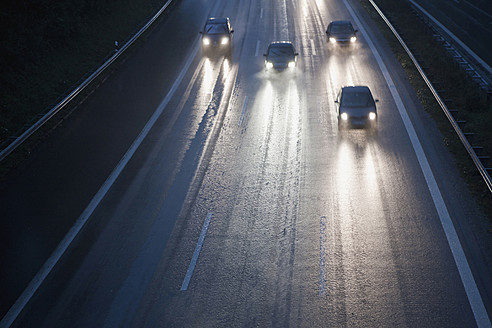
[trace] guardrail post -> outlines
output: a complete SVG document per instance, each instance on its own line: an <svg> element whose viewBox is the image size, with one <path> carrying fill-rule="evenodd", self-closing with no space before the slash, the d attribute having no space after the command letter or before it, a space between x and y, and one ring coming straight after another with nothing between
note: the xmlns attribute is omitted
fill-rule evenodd
<svg viewBox="0 0 492 328"><path fill-rule="evenodd" d="M483 165L486 166L484 165L488 164L488 162L490 158L489 156L478 156L478 157Z"/></svg>
<svg viewBox="0 0 492 328"><path fill-rule="evenodd" d="M463 131L463 129L466 123L466 120L456 120L456 122Z"/></svg>

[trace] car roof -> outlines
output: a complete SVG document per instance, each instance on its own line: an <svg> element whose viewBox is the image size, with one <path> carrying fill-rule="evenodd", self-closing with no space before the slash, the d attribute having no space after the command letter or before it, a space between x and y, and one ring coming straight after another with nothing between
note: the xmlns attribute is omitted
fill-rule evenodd
<svg viewBox="0 0 492 328"><path fill-rule="evenodd" d="M220 18L212 17L207 19L207 24L224 24L228 22L229 20L229 18L227 17Z"/></svg>
<svg viewBox="0 0 492 328"><path fill-rule="evenodd" d="M370 89L366 86L344 86L343 88L342 86L342 91L357 92L369 92L370 94Z"/></svg>
<svg viewBox="0 0 492 328"><path fill-rule="evenodd" d="M337 21L333 21L329 24L336 25L351 25L353 24L349 21L343 20L339 20Z"/></svg>

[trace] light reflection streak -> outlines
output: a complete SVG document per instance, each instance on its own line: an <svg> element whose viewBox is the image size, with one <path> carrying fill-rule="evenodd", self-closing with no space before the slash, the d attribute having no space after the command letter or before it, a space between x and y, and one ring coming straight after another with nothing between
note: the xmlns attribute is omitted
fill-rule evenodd
<svg viewBox="0 0 492 328"><path fill-rule="evenodd" d="M353 184L353 176L357 173L354 165L353 158L353 154L347 142L343 141L339 146L338 154L336 154L337 158L337 190L339 197L340 207L340 211L342 211L350 206L350 196L352 193L351 187Z"/></svg>
<svg viewBox="0 0 492 328"><path fill-rule="evenodd" d="M288 93L287 98L286 107L288 107L288 120L286 120L286 138L288 138L289 144L289 158L295 162L298 155L298 141L301 140L300 129L300 101L299 92L297 84L294 79L290 79L287 91Z"/></svg>
<svg viewBox="0 0 492 328"><path fill-rule="evenodd" d="M315 0L315 3L318 8L318 11L321 12L327 12L326 5L324 0ZM325 30L327 27L328 26L324 26Z"/></svg>
<svg viewBox="0 0 492 328"><path fill-rule="evenodd" d="M280 0L280 7L281 13L279 17L280 23L280 36L279 36L281 40L288 40L289 36L288 24L287 19L288 15L287 14L287 5L286 0L282 0L281 2Z"/></svg>
<svg viewBox="0 0 492 328"><path fill-rule="evenodd" d="M302 7L303 14L305 18L309 15L308 14L307 5L305 1L304 0Z"/></svg>
<svg viewBox="0 0 492 328"><path fill-rule="evenodd" d="M273 93L274 93L271 81L267 80L262 90L262 95L258 102L259 114L260 121L263 124L258 124L258 126L261 126L266 129L272 109L273 109L274 103Z"/></svg>
<svg viewBox="0 0 492 328"><path fill-rule="evenodd" d="M376 170L374 162L375 161L366 140L359 143L342 140L337 155L337 183L341 198L345 204L340 204L342 207L349 206L350 201L354 199L358 199L358 205L364 204L368 205L367 210L375 206L380 202ZM366 132L364 131L351 131L354 132Z"/></svg>
<svg viewBox="0 0 492 328"><path fill-rule="evenodd" d="M332 83L336 88L335 92L338 92L342 86L350 85L354 85L353 76L354 74L346 67L348 66L340 62L345 59L342 59L336 56L331 56L328 62L327 70L329 74L328 73L329 78Z"/></svg>
<svg viewBox="0 0 492 328"><path fill-rule="evenodd" d="M324 77L327 88L327 92L329 96L330 101L329 106L329 111L328 116L331 123L330 131L333 136L341 133L338 128L338 119L336 113L336 108L334 102L338 93L343 86L350 85L354 85L353 79L353 75L351 71L346 68L346 65L342 65L341 60L338 56L334 55L335 56L330 56L328 60L324 69Z"/></svg>
<svg viewBox="0 0 492 328"><path fill-rule="evenodd" d="M386 221L386 213L377 178L377 163L375 157L377 155L369 145L364 134L358 136L354 134L347 140L341 140L337 154L337 173L336 188L338 197L337 201L343 259L343 269L345 281L345 296L348 312L356 312L357 306L352 301L360 296L361 289L365 285L376 286L380 288L368 289L366 297L380 308L391 307L394 301L388 301L401 299L398 289L393 289L398 280L395 268L389 230ZM359 275L361 271L364 275L364 283L360 285ZM383 294L392 293L391 297L381 297L383 289Z"/></svg>
<svg viewBox="0 0 492 328"><path fill-rule="evenodd" d="M228 78L231 70L231 66L228 58L225 58L223 62L223 72L224 70L223 79L222 77L224 83Z"/></svg>
<svg viewBox="0 0 492 328"><path fill-rule="evenodd" d="M373 196L371 197L376 197L378 194L378 188L377 181L376 172L374 164L374 159L371 152L369 148L367 148L364 157L364 171L365 183L366 181L365 187L367 191L367 194ZM380 199L373 199L372 202L374 203Z"/></svg>
<svg viewBox="0 0 492 328"><path fill-rule="evenodd" d="M293 131L297 131L298 127L299 119L299 111L300 107L299 92L297 86L297 85L294 80L290 80L289 82L288 93L288 99L287 103L289 107L289 113L294 116L292 118L292 122L293 124L291 126Z"/></svg>
<svg viewBox="0 0 492 328"><path fill-rule="evenodd" d="M353 160L353 153L346 141L342 140L341 144L339 144L338 151L336 154L336 175L335 198L337 202L338 214L341 237L342 249L345 264L348 262L347 270L351 270L350 269L350 262L353 262L352 255L353 254L354 240L353 234L354 220L353 206L351 196L355 191L353 188L353 180L352 178L356 172ZM351 274L351 272L349 271L346 273Z"/></svg>
<svg viewBox="0 0 492 328"><path fill-rule="evenodd" d="M209 58L205 58L203 63L202 72L202 78L199 85L193 105L194 111L191 113L194 117L192 126L198 129L200 124L203 119L203 116L206 112L211 99L213 90L215 86L217 77L212 64L211 60ZM195 134L197 130L196 130L191 131L191 136Z"/></svg>
<svg viewBox="0 0 492 328"><path fill-rule="evenodd" d="M209 102L211 94L213 90L215 83L213 83L214 77L212 64L209 58L205 58L203 68L203 76L201 84L197 93L197 97L196 104L198 108L203 108L203 106Z"/></svg>

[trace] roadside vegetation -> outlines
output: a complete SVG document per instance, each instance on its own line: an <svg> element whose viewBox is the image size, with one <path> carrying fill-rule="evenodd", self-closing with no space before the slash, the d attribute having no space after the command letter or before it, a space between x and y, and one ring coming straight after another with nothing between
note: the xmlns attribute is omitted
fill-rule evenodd
<svg viewBox="0 0 492 328"><path fill-rule="evenodd" d="M482 154L492 157L492 99L488 98L487 94L446 51L440 42L433 36L433 32L426 24L413 14L409 2L405 0L375 0L375 2L395 27L414 54L418 55L419 62L432 82L438 82L435 88L444 91L439 95L446 100L448 108L458 110L457 119L466 121L466 125L462 128L464 132L473 132L472 146L483 146ZM442 110L431 93L409 57L368 0L358 0L378 25L407 74L409 79L422 103L424 108L435 120L444 138L444 142L455 158L456 164L474 196L488 217L492 219L492 195ZM488 232L492 233L492 227Z"/></svg>
<svg viewBox="0 0 492 328"><path fill-rule="evenodd" d="M12 0L3 0L0 5L0 31L1 35L0 50L0 144L5 143L12 136L17 136L25 124L33 123L68 94L93 71L114 53L114 41L118 41L121 45L145 24L166 1L162 0L81 0L77 1L31 0L20 1Z"/></svg>

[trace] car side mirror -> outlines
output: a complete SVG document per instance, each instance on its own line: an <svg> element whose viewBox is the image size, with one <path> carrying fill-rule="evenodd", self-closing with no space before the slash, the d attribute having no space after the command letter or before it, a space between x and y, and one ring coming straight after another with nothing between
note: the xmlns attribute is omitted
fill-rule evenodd
<svg viewBox="0 0 492 328"><path fill-rule="evenodd" d="M234 30L231 30L231 33L234 33Z"/></svg>
<svg viewBox="0 0 492 328"><path fill-rule="evenodd" d="M359 31L356 29L353 31L356 33Z"/></svg>
<svg viewBox="0 0 492 328"><path fill-rule="evenodd" d="M296 56L297 56L300 54L298 53L293 54Z"/></svg>
<svg viewBox="0 0 492 328"><path fill-rule="evenodd" d="M203 34L202 30L201 32L200 30L199 34Z"/></svg>
<svg viewBox="0 0 492 328"><path fill-rule="evenodd" d="M337 103L340 101L336 100L333 102Z"/></svg>
<svg viewBox="0 0 492 328"><path fill-rule="evenodd" d="M373 101L378 102L379 102L379 99L376 99Z"/></svg>
<svg viewBox="0 0 492 328"><path fill-rule="evenodd" d="M262 55L266 57L268 55L265 53Z"/></svg>

